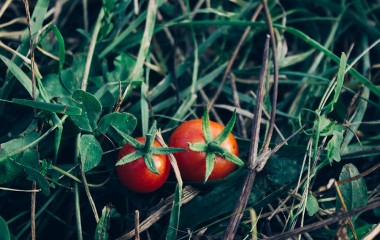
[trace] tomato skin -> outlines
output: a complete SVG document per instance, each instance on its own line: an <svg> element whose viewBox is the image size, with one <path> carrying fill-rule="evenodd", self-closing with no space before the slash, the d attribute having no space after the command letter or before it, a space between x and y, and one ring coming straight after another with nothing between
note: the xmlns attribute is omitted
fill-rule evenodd
<svg viewBox="0 0 380 240"><path fill-rule="evenodd" d="M197 182L203 182L205 178L206 167L205 158L207 153L201 152L197 152L190 150L188 144L197 142L200 143L205 143L205 141L202 129L202 119L194 119L186 122L180 125L172 134L169 141L169 147L185 148L189 151L174 153L176 159L181 173L181 177L186 181ZM235 164L221 157L216 156L213 170L208 180L215 180L223 178L227 176L235 170L236 166ZM230 133L226 140L220 145L238 157L239 152L238 145L233 135ZM216 122L210 121L210 125L211 133L214 139L224 128L224 126Z"/></svg>
<svg viewBox="0 0 380 240"><path fill-rule="evenodd" d="M129 189L141 193L147 193L155 191L163 185L167 179L169 175L170 169L170 163L169 159L167 155L153 155L153 159L159 174L155 174L148 169L142 157L132 162L122 165L116 166L117 173L120 180L123 185ZM128 143L123 146L118 155L117 159L119 160L126 155L127 155L137 150ZM135 139L143 144L145 141L145 137L139 137ZM154 141L153 144L154 147L163 147L158 141Z"/></svg>

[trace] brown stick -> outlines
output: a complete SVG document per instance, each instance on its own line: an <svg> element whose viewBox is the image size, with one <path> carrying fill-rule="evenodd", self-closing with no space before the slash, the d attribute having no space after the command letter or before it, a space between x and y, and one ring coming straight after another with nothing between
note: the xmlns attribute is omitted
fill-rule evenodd
<svg viewBox="0 0 380 240"><path fill-rule="evenodd" d="M369 169L363 172L362 173L350 178L342 179L344 180L337 181L337 184L340 185L353 181L357 180L373 172L379 168L380 168L380 163L377 164Z"/></svg>
<svg viewBox="0 0 380 240"><path fill-rule="evenodd" d="M269 44L269 34L267 37L264 49L263 60L263 64L260 75L260 81L259 86L257 90L257 96L252 128L251 143L250 147L248 160L247 165L249 171L244 183L241 195L235 206L234 210L223 239L227 240L234 239L234 237L242 217L245 208L247 204L248 200L252 187L256 174L257 158L259 139L260 124L262 113L262 103L264 95L263 93L266 73L267 73L268 62Z"/></svg>
<svg viewBox="0 0 380 240"><path fill-rule="evenodd" d="M265 238L265 240L278 240L287 239L301 234L306 232L310 232L331 224L338 222L343 219L345 219L352 216L361 214L368 211L378 207L380 207L380 201L379 201L371 203L359 208L357 208L348 212L340 212L328 219L321 221L290 231L280 234L276 235L272 237Z"/></svg>
<svg viewBox="0 0 380 240"><path fill-rule="evenodd" d="M135 234L135 240L140 240L140 221L139 223L140 219L139 221L140 215L139 217L139 212L137 209L135 212L135 230L134 228Z"/></svg>
<svg viewBox="0 0 380 240"><path fill-rule="evenodd" d="M279 72L277 60L277 52L276 41L275 37L271 18L269 10L267 4L266 0L262 0L262 5L263 5L267 23L269 30L271 41L271 46L273 54L272 55L274 70L273 92L272 93L272 104L270 116L270 120L268 132L263 149L264 153L268 148L273 134L277 104L278 86L278 76Z"/></svg>
<svg viewBox="0 0 380 240"><path fill-rule="evenodd" d="M26 15L28 25L29 41L30 45L31 63L32 88L32 96L33 100L36 100L36 83L35 74L34 69L35 71L34 47L34 42L32 34L31 25L30 15L29 4L28 0L24 0ZM36 193L35 191L37 187L37 185L35 181L33 181L32 186L31 201L31 239L34 240L36 239ZM35 115L37 114L37 110L33 109ZM38 132L38 127L36 129ZM38 148L38 145L35 147Z"/></svg>

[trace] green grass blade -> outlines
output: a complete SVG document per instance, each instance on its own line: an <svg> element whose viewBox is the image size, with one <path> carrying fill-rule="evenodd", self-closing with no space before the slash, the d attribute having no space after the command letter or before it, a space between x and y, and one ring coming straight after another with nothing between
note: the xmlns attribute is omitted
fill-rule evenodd
<svg viewBox="0 0 380 240"><path fill-rule="evenodd" d="M155 5L154 9L150 9L150 6L147 11L145 11L139 15L139 17L132 23L118 36L99 54L99 57L102 58L104 57L113 50L124 40L147 18L149 17L148 12L153 10L161 6L161 5L165 3L165 1L163 0L158 0L157 3L157 7ZM144 41L140 42L143 43Z"/></svg>
<svg viewBox="0 0 380 240"><path fill-rule="evenodd" d="M30 78L16 65L14 61L12 61L4 56L0 54L0 58L8 68L11 73L12 71L12 73L21 84L28 92L31 97L32 97L32 82ZM36 93L38 96L38 89L36 89Z"/></svg>
<svg viewBox="0 0 380 240"><path fill-rule="evenodd" d="M229 135L232 131L236 120L236 111L235 109L231 118L225 127L220 134L216 137L214 141L218 144L220 144L226 140Z"/></svg>
<svg viewBox="0 0 380 240"><path fill-rule="evenodd" d="M347 58L345 54L343 53L342 52L340 63L340 65L337 78L336 81L336 85L334 89L334 94L333 99L321 110L323 111L327 112L325 113L327 114L333 111L335 103L338 101L340 94L341 91L343 86L345 73L347 64Z"/></svg>
<svg viewBox="0 0 380 240"><path fill-rule="evenodd" d="M214 168L215 156L216 155L212 152L206 152L206 167L205 178L204 182L206 182L211 174Z"/></svg>
<svg viewBox="0 0 380 240"><path fill-rule="evenodd" d="M171 211L169 223L168 228L166 235L166 239L169 240L176 240L177 238L177 234L178 230L177 230L179 225L180 213L181 202L182 196L182 186L180 186L177 184L175 191L172 209Z"/></svg>
<svg viewBox="0 0 380 240"><path fill-rule="evenodd" d="M138 159L142 157L143 157L143 153L140 151L137 151L133 152L121 158L115 165L115 166L119 166L129 163Z"/></svg>
<svg viewBox="0 0 380 240"><path fill-rule="evenodd" d="M141 117L142 133L143 135L147 134L148 130L149 122L149 114L150 110L149 109L147 93L148 93L148 86L143 82L142 81L141 90L141 99L140 103L141 109Z"/></svg>
<svg viewBox="0 0 380 240"><path fill-rule="evenodd" d="M68 115L81 115L82 113L82 109L78 107L65 105L51 103L41 102L30 100L13 98L11 102L17 104L34 108L50 112L53 112Z"/></svg>
<svg viewBox="0 0 380 240"><path fill-rule="evenodd" d="M301 31L295 28L291 27L285 27L281 25L277 24L273 24L273 27L280 30L283 30L299 38L316 49L322 52L329 58L335 62L339 64L340 58L333 53L318 42L307 35ZM224 21L218 20L220 21L196 21L188 22L174 23L168 26L176 26L199 25L229 25L233 26L242 27L250 26L260 28L265 28L267 24L257 22L239 21ZM374 84L361 74L355 69L351 68L348 73L359 81L365 86L369 88L371 92L373 92L376 96L380 97L380 89Z"/></svg>
<svg viewBox="0 0 380 240"><path fill-rule="evenodd" d="M9 229L7 224L4 219L0 216L0 239L5 240L9 240L11 239ZM173 239L175 239L174 237Z"/></svg>

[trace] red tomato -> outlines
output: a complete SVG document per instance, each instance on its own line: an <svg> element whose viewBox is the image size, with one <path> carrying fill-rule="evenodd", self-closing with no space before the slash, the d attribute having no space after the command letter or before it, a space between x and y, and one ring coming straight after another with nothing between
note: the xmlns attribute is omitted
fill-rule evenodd
<svg viewBox="0 0 380 240"><path fill-rule="evenodd" d="M170 147L184 148L188 150L187 152L183 152L173 153L177 161L183 180L197 182L203 182L205 178L206 166L205 159L207 155L203 152L197 152L190 150L188 144L197 142L200 143L205 143L205 141L202 129L202 119L194 119L186 122L180 125L173 133L170 138L169 143ZM223 178L233 172L236 166L235 164L221 157L216 156L213 170L208 180L215 180ZM232 134L229 134L226 140L220 145L238 157L239 152L236 140ZM210 127L213 138L215 138L225 127L217 123L210 120Z"/></svg>
<svg viewBox="0 0 380 240"><path fill-rule="evenodd" d="M155 174L148 169L145 163L143 157L124 165L116 166L117 173L120 180L124 186L136 192L145 193L152 192L156 190L162 186L167 179L170 171L170 163L169 159L167 155L153 155L153 159L156 167L159 174ZM137 150L128 143L123 146L118 155L118 160L127 155ZM145 137L139 137L135 139L143 144L145 141ZM153 144L154 147L163 147L158 141L154 141Z"/></svg>

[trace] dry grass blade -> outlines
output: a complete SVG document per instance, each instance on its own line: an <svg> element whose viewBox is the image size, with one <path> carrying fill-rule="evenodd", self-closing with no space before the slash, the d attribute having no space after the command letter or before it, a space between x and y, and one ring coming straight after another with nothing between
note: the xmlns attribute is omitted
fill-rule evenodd
<svg viewBox="0 0 380 240"><path fill-rule="evenodd" d="M142 232L146 230L161 218L165 215L170 212L172 205L174 197L174 194L173 194L155 207L153 209L149 210L147 214L148 216L150 216L140 223L140 232ZM189 186L185 186L183 190L183 197L181 203L181 204L185 204L190 201L197 196L200 192L199 190ZM129 239L133 238L135 235L135 230L132 230L118 238L118 240Z"/></svg>
<svg viewBox="0 0 380 240"><path fill-rule="evenodd" d="M373 230L364 237L363 240L371 240L376 238L376 236L378 236L380 232L380 223L376 225L374 229L373 227Z"/></svg>

